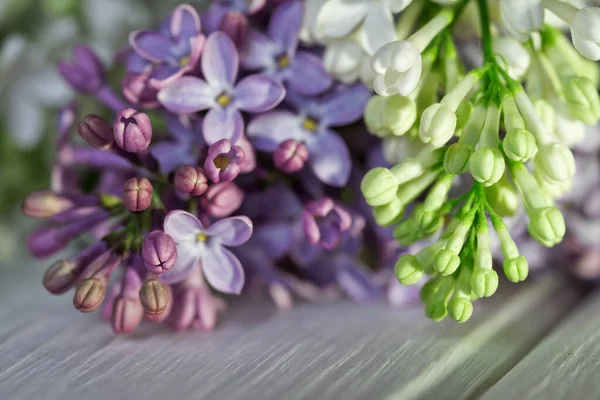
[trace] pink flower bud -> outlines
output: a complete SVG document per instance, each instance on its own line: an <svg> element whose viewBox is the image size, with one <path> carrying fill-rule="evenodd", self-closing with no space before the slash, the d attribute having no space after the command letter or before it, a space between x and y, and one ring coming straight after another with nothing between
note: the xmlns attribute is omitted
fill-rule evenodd
<svg viewBox="0 0 600 400"><path fill-rule="evenodd" d="M308 150L304 144L293 139L288 139L280 144L277 150L273 154L274 163L277 168L286 173L294 173L302 170L309 157Z"/></svg>
<svg viewBox="0 0 600 400"><path fill-rule="evenodd" d="M226 14L221 23L219 30L225 32L233 41L238 49L242 46L247 38L249 27L248 19L245 15L238 11L231 11Z"/></svg>
<svg viewBox="0 0 600 400"><path fill-rule="evenodd" d="M51 294L61 294L66 292L74 286L77 279L77 275L75 272L76 264L69 260L61 260L56 262L48 268L43 278L43 285Z"/></svg>
<svg viewBox="0 0 600 400"><path fill-rule="evenodd" d="M188 165L182 165L177 170L174 179L175 186L179 191L195 196L199 196L206 192L208 185L204 170L199 167Z"/></svg>
<svg viewBox="0 0 600 400"><path fill-rule="evenodd" d="M144 314L144 310L139 299L121 295L115 298L112 312L111 321L112 327L115 333L128 333L134 331L139 326L143 319Z"/></svg>
<svg viewBox="0 0 600 400"><path fill-rule="evenodd" d="M113 144L114 140L113 127L103 118L97 115L90 114L85 117L83 121L78 124L77 130L81 137L91 146L97 149L107 149Z"/></svg>
<svg viewBox="0 0 600 400"><path fill-rule="evenodd" d="M73 206L73 202L68 198L49 191L36 191L28 195L24 200L21 208L24 214L30 217L37 218L49 218L69 209Z"/></svg>
<svg viewBox="0 0 600 400"><path fill-rule="evenodd" d="M177 258L177 250L174 240L167 234L162 231L153 231L146 237L142 245L142 258L147 269L153 273L160 274L166 270L170 270L173 266Z"/></svg>
<svg viewBox="0 0 600 400"><path fill-rule="evenodd" d="M204 195L200 200L202 206L207 213L214 217L219 218L225 217L230 215L240 207L244 197L244 194L238 186L231 182L223 182L210 186Z"/></svg>
<svg viewBox="0 0 600 400"><path fill-rule="evenodd" d="M105 284L100 279L94 278L89 278L82 281L77 287L73 300L73 304L75 308L82 312L90 312L95 310L101 305L105 295Z"/></svg>
<svg viewBox="0 0 600 400"><path fill-rule="evenodd" d="M135 153L140 152L146 149L150 143L152 136L152 128L150 120L147 114L139 112L131 108L123 110L118 114L117 119L114 125L114 137L118 146L125 151Z"/></svg>
<svg viewBox="0 0 600 400"><path fill-rule="evenodd" d="M139 292L139 297L142 305L147 315L155 315L164 313L167 309L169 302L169 294L168 285L162 283L156 279L150 279L143 284Z"/></svg>
<svg viewBox="0 0 600 400"><path fill-rule="evenodd" d="M145 210L151 205L152 201L153 187L149 180L145 178L132 178L124 183L124 195L123 202L128 210L135 212L140 212Z"/></svg>

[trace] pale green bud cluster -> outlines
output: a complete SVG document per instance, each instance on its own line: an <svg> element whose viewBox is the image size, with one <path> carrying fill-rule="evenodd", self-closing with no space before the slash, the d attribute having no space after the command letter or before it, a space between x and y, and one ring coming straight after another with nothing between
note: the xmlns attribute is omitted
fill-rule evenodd
<svg viewBox="0 0 600 400"><path fill-rule="evenodd" d="M411 129L415 122L417 117L417 109L416 104L411 98L403 96L397 95L386 97L375 95L368 102L364 112L364 121L370 133L383 138L395 136L401 136L407 133Z"/></svg>

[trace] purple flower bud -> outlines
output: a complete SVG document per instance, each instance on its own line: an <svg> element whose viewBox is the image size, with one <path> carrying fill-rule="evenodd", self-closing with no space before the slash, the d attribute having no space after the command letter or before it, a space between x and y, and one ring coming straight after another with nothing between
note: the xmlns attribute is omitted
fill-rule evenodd
<svg viewBox="0 0 600 400"><path fill-rule="evenodd" d="M100 90L105 85L105 69L98 57L88 46L76 46L74 49L72 63L62 62L58 62L58 70L68 84L72 86L75 90L85 93L94 93Z"/></svg>
<svg viewBox="0 0 600 400"><path fill-rule="evenodd" d="M174 265L177 258L177 251L175 243L172 237L162 231L153 231L147 235L142 245L142 258L147 269L153 273L160 274L166 270L170 270Z"/></svg>
<svg viewBox="0 0 600 400"><path fill-rule="evenodd" d="M256 167L256 153L254 148L249 140L243 137L235 144L243 150L245 156L243 161L240 165L240 173L248 173L253 171Z"/></svg>
<svg viewBox="0 0 600 400"><path fill-rule="evenodd" d="M140 178L134 177L125 182L123 189L124 193L123 202L127 209L133 212L140 212L145 210L151 205L152 201L153 187L149 180L145 178Z"/></svg>
<svg viewBox="0 0 600 400"><path fill-rule="evenodd" d="M205 194L200 199L203 209L210 215L216 218L220 218L229 216L240 207L244 197L244 194L238 186L230 182L222 182L209 187Z"/></svg>
<svg viewBox="0 0 600 400"><path fill-rule="evenodd" d="M277 150L273 154L273 158L275 167L286 173L290 174L302 170L309 157L309 153L304 143L292 139L288 139L280 144Z"/></svg>
<svg viewBox="0 0 600 400"><path fill-rule="evenodd" d="M75 272L76 264L69 260L60 260L53 264L46 272L43 278L43 285L51 294L61 294L66 292L72 288L76 282L77 276Z"/></svg>
<svg viewBox="0 0 600 400"><path fill-rule="evenodd" d="M158 90L150 84L151 70L150 70L141 74L128 73L121 82L123 96L130 102L144 109L154 109L160 107L160 104L157 97L158 93Z"/></svg>
<svg viewBox="0 0 600 400"><path fill-rule="evenodd" d="M305 205L303 213L303 223L304 231L309 242L313 244L318 244L326 249L334 249L339 246L341 239L341 233L350 229L352 225L352 217L348 211L335 203L332 199L327 197L310 202Z"/></svg>
<svg viewBox="0 0 600 400"><path fill-rule="evenodd" d="M114 332L118 334L125 333L129 333L135 330L139 326L143 319L144 314L144 310L139 299L122 296L117 296L114 301L111 319L111 324Z"/></svg>
<svg viewBox="0 0 600 400"><path fill-rule="evenodd" d="M177 189L183 193L189 194L193 196L199 196L206 192L208 186L206 177L203 169L199 167L190 165L181 165L177 170L174 178L174 182Z"/></svg>
<svg viewBox="0 0 600 400"><path fill-rule="evenodd" d="M204 166L206 172L208 176L213 182L217 183L221 181L228 182L236 178L240 172L240 166L245 158L245 154L242 148L238 146L232 146L230 141L227 139L221 139L209 147L207 157Z"/></svg>
<svg viewBox="0 0 600 400"><path fill-rule="evenodd" d="M233 41L238 49L242 47L248 36L249 25L248 20L246 16L240 12L236 11L231 11L226 14L221 23L219 30L225 32Z"/></svg>
<svg viewBox="0 0 600 400"><path fill-rule="evenodd" d="M97 115L90 114L85 117L83 121L78 124L77 130L81 137L92 147L98 149L107 149L113 144L114 140L113 127L103 118Z"/></svg>
<svg viewBox="0 0 600 400"><path fill-rule="evenodd" d="M117 117L117 120L114 125L114 137L117 144L120 148L128 152L135 153L140 152L146 149L150 143L152 136L152 126L148 115L130 108L120 111Z"/></svg>
<svg viewBox="0 0 600 400"><path fill-rule="evenodd" d="M68 197L59 195L51 191L37 191L29 194L24 200L21 207L23 213L28 216L34 218L50 218L73 207L74 203Z"/></svg>
<svg viewBox="0 0 600 400"><path fill-rule="evenodd" d="M143 284L139 292L139 297L142 305L147 315L157 315L165 313L168 307L170 300L170 295L168 286L157 279L150 279Z"/></svg>
<svg viewBox="0 0 600 400"><path fill-rule="evenodd" d="M97 278L90 278L82 281L77 287L73 300L73 304L75 308L82 312L90 312L95 310L101 305L105 295L105 283Z"/></svg>

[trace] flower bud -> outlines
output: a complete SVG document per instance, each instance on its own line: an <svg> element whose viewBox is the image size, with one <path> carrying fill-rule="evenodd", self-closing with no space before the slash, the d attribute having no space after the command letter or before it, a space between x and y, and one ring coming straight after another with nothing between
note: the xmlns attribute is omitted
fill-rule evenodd
<svg viewBox="0 0 600 400"><path fill-rule="evenodd" d="M523 281L527 278L529 270L528 263L526 259L523 255L520 255L516 258L504 261L503 269L506 276L511 282L517 283Z"/></svg>
<svg viewBox="0 0 600 400"><path fill-rule="evenodd" d="M476 150L471 157L470 162L470 170L474 179L487 187L491 186L498 182L503 176L505 169L505 162L502 154L500 150L496 148L487 147L483 147Z"/></svg>
<svg viewBox="0 0 600 400"><path fill-rule="evenodd" d="M135 330L139 326L143 319L144 314L144 310L139 299L121 295L120 295L115 298L112 312L111 321L112 327L115 333L129 333Z"/></svg>
<svg viewBox="0 0 600 400"><path fill-rule="evenodd" d="M140 74L130 73L132 72L127 73L121 82L123 96L131 103L144 109L154 109L160 107L160 103L158 100L158 89L151 84L152 70L148 70Z"/></svg>
<svg viewBox="0 0 600 400"><path fill-rule="evenodd" d="M530 64L530 57L528 52L520 42L512 38L499 36L494 39L493 44L494 53L496 54L496 60L499 64L504 66L510 76L515 80L520 81L527 71Z"/></svg>
<svg viewBox="0 0 600 400"><path fill-rule="evenodd" d="M473 293L479 297L489 297L493 295L496 291L498 287L499 281L498 275L495 270L487 269L476 268L473 273L471 278L470 283Z"/></svg>
<svg viewBox="0 0 600 400"><path fill-rule="evenodd" d="M174 241L172 237L162 231L153 231L147 235L142 244L142 258L147 269L152 272L158 274L171 269L175 263L177 258L177 249Z"/></svg>
<svg viewBox="0 0 600 400"><path fill-rule="evenodd" d="M125 151L133 153L141 152L147 148L150 143L152 136L152 127L151 122L147 114L139 112L130 108L120 111L117 117L117 120L114 125L114 137L118 146Z"/></svg>
<svg viewBox="0 0 600 400"><path fill-rule="evenodd" d="M411 98L397 95L386 97L374 95L365 108L365 122L369 131L379 137L400 136L406 134L415 123L417 116L416 104Z"/></svg>
<svg viewBox="0 0 600 400"><path fill-rule="evenodd" d="M77 276L75 273L76 264L69 260L61 260L56 262L50 267L48 269L44 275L43 282L44 287L52 294L61 294L66 292L72 288L76 282Z"/></svg>
<svg viewBox="0 0 600 400"><path fill-rule="evenodd" d="M565 234L566 230L564 219L562 213L555 207L548 207L546 208L533 210L529 215L530 219L528 230L532 237L546 247L551 247L561 242Z"/></svg>
<svg viewBox="0 0 600 400"><path fill-rule="evenodd" d="M394 229L393 234L394 238L400 245L404 246L408 246L414 243L420 239L420 235L419 228L416 222L411 218L403 221Z"/></svg>
<svg viewBox="0 0 600 400"><path fill-rule="evenodd" d="M574 45L579 53L590 60L595 61L600 60L600 36L598 33L600 30L600 10L596 7L585 7L578 11L571 23L571 33Z"/></svg>
<svg viewBox="0 0 600 400"><path fill-rule="evenodd" d="M422 232L425 237L431 235L439 230L443 224L444 220L437 210L429 210L422 206L420 203L413 212L413 218L415 221L418 228Z"/></svg>
<svg viewBox="0 0 600 400"><path fill-rule="evenodd" d="M520 41L525 42L529 38L529 34L540 29L544 21L544 9L541 0L501 0L499 4L501 22L508 32Z"/></svg>
<svg viewBox="0 0 600 400"><path fill-rule="evenodd" d="M589 125L594 125L600 117L600 97L594 84L588 79L580 77L574 77L569 80L564 89L565 100L572 115L578 119Z"/></svg>
<svg viewBox="0 0 600 400"><path fill-rule="evenodd" d="M208 182L203 169L199 167L190 165L182 165L177 168L174 179L174 183L176 187L180 192L188 194L192 196L199 196L205 193L208 187Z"/></svg>
<svg viewBox="0 0 600 400"><path fill-rule="evenodd" d="M145 178L136 178L134 177L125 182L124 187L124 193L123 202L127 209L133 212L140 212L145 210L151 205L152 201L153 187L149 180Z"/></svg>
<svg viewBox="0 0 600 400"><path fill-rule="evenodd" d="M76 291L73 300L74 307L82 312L90 312L95 310L101 305L105 295L105 284L100 280L96 278L87 278L77 285Z"/></svg>
<svg viewBox="0 0 600 400"><path fill-rule="evenodd" d="M97 115L90 114L85 117L83 121L78 124L77 130L81 137L92 147L98 149L107 149L113 144L114 140L113 128L105 119Z"/></svg>
<svg viewBox="0 0 600 400"><path fill-rule="evenodd" d="M361 183L361 190L367 203L372 206L380 206L390 203L395 198L398 188L398 181L389 169L379 167L371 170L366 174Z"/></svg>
<svg viewBox="0 0 600 400"><path fill-rule="evenodd" d="M97 92L105 85L105 69L98 57L91 49L86 46L76 46L73 51L73 59L72 63L62 62L58 62L58 70L68 84L78 91L90 94Z"/></svg>
<svg viewBox="0 0 600 400"><path fill-rule="evenodd" d="M489 187L485 188L485 193L487 202L498 215L502 217L512 216L515 215L520 205L520 199L516 191L505 175L498 183Z"/></svg>
<svg viewBox="0 0 600 400"><path fill-rule="evenodd" d="M503 150L507 157L512 160L518 162L526 162L534 155L537 149L535 138L531 133L523 129L518 129L508 133L503 140Z"/></svg>
<svg viewBox="0 0 600 400"><path fill-rule="evenodd" d="M425 110L421 117L419 131L419 137L424 143L433 145L435 147L441 147L447 143L453 136L456 128L457 120L455 112L446 103L438 103L432 105Z"/></svg>
<svg viewBox="0 0 600 400"><path fill-rule="evenodd" d="M373 207L373 215L377 224L381 226L388 226L396 222L402 217L404 206L397 198L393 198L388 204Z"/></svg>
<svg viewBox="0 0 600 400"><path fill-rule="evenodd" d="M581 143L585 140L587 128L586 124L580 120L574 119L569 115L565 115L557 111L555 119L555 134L562 144L570 148Z"/></svg>
<svg viewBox="0 0 600 400"><path fill-rule="evenodd" d="M446 249L441 249L435 254L433 265L435 270L441 274L445 276L453 274L459 267L461 261L459 256L454 252L450 250Z"/></svg>
<svg viewBox="0 0 600 400"><path fill-rule="evenodd" d="M226 33L233 41L237 48L242 48L248 36L249 27L248 18L241 11L230 11L225 14L218 30Z"/></svg>
<svg viewBox="0 0 600 400"><path fill-rule="evenodd" d="M211 186L210 186L205 193L200 199L201 205L208 214L216 218L222 218L230 215L240 207L244 197L243 193L238 186L230 182L222 182Z"/></svg>
<svg viewBox="0 0 600 400"><path fill-rule="evenodd" d="M541 147L534 157L534 165L550 183L561 183L566 182L572 178L575 173L576 166L573 154L569 148L559 143L551 143L551 144Z"/></svg>
<svg viewBox="0 0 600 400"><path fill-rule="evenodd" d="M422 73L422 61L420 50L412 43L408 41L394 41L381 47L374 53L371 63L371 67L377 75L376 75L373 86L376 93L382 96L389 96L397 93L403 96L407 96L414 91L418 84ZM391 75L396 79L389 79Z"/></svg>
<svg viewBox="0 0 600 400"><path fill-rule="evenodd" d="M243 162L245 158L245 152L238 146L232 145L228 139L222 139L209 146L208 153L204 165L205 171L208 177L215 183L222 181L227 182L234 180L239 174L241 170L240 166Z"/></svg>
<svg viewBox="0 0 600 400"><path fill-rule="evenodd" d="M460 323L464 323L472 316L473 310L473 303L468 299L455 297L450 300L447 307L448 313L452 319Z"/></svg>
<svg viewBox="0 0 600 400"><path fill-rule="evenodd" d="M412 285L418 283L421 279L423 275L423 267L415 255L407 254L399 258L395 265L395 274L398 280L401 284L408 285Z"/></svg>
<svg viewBox="0 0 600 400"><path fill-rule="evenodd" d="M162 314L166 311L169 303L169 291L166 284L162 283L156 279L150 279L143 284L139 292L139 298L143 308L147 314L152 315Z"/></svg>
<svg viewBox="0 0 600 400"><path fill-rule="evenodd" d="M293 139L288 139L281 143L277 149L273 154L273 159L275 167L284 172L290 174L297 172L303 169L305 164L308 160L309 154L305 144Z"/></svg>
<svg viewBox="0 0 600 400"><path fill-rule="evenodd" d="M425 304L425 316L435 322L438 322L442 320L447 316L448 312L446 303L442 301L430 301Z"/></svg>
<svg viewBox="0 0 600 400"><path fill-rule="evenodd" d="M73 207L73 203L71 200L64 196L59 195L50 191L36 191L29 194L24 200L21 207L24 214L33 218L50 218Z"/></svg>
<svg viewBox="0 0 600 400"><path fill-rule="evenodd" d="M469 161L474 151L473 146L460 143L451 144L445 154L444 161L444 168L447 173L452 174L458 175L466 172L469 166Z"/></svg>

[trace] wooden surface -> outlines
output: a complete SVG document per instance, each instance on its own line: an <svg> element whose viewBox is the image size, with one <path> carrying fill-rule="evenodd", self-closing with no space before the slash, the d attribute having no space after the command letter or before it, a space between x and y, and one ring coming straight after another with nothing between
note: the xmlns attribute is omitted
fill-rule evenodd
<svg viewBox="0 0 600 400"><path fill-rule="evenodd" d="M492 299L476 302L476 316L467 324L459 325L449 321L437 325L423 318L421 308L395 309L383 304L360 306L347 302L325 305L301 304L289 312L279 312L267 301L258 299L248 304L236 304L215 333L190 332L178 333L149 324L133 335L115 336L108 325L95 314L82 315L72 308L70 295L55 298L44 292L40 283L45 264L27 261L3 270L0 286L0 399L82 399L91 400L122 399L224 399L228 400L331 399L470 399L488 391L488 398L536 398L528 384L515 385L513 372L525 368L525 375L535 372L537 385L548 380L544 369L552 362L568 365L572 374L582 368L575 363L579 351L592 351L594 334L592 323L573 340L572 351L540 358L545 365L533 368L538 347L522 362L530 362L524 368L519 362L578 302L579 292L569 283L549 275L522 285L502 284L503 290ZM555 350L563 341L550 339L542 344ZM504 396L503 385L514 391L515 396ZM592 387L594 383L591 370L584 381Z"/></svg>

